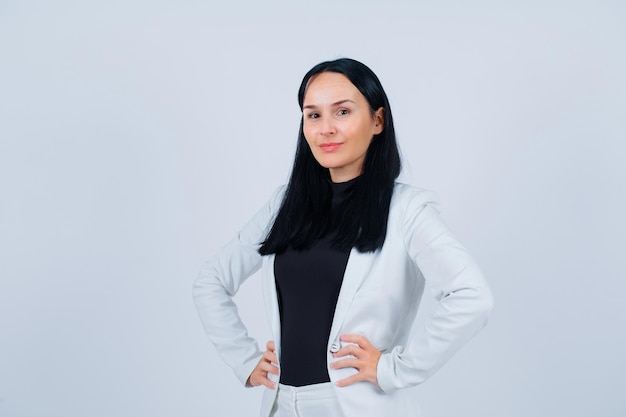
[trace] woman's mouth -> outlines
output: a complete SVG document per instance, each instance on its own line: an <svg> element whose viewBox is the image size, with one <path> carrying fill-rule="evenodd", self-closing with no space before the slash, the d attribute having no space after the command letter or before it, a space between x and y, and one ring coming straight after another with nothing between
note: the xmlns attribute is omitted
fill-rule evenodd
<svg viewBox="0 0 626 417"><path fill-rule="evenodd" d="M319 145L321 149L325 152L331 152L339 148L342 144L343 143L324 143Z"/></svg>

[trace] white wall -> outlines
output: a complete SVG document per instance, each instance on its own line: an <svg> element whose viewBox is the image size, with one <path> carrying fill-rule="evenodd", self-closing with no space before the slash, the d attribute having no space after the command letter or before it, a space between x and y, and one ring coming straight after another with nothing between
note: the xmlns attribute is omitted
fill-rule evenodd
<svg viewBox="0 0 626 417"><path fill-rule="evenodd" d="M348 55L365 62L379 75L390 97L405 161L404 180L439 192L447 221L476 256L493 287L497 304L490 325L439 373L415 391L426 417L624 416L626 288L622 251L626 248L626 143L626 6L621 1L431 2L390 1L304 2L111 1L98 4L68 0L23 2L3 0L0 10L0 417L200 416L257 415L260 390L243 390L206 340L191 299L190 287L203 260L228 240L289 174L299 120L296 91L303 73L319 61ZM264 342L269 333L261 313L258 279L253 278L237 297L252 334Z"/></svg>

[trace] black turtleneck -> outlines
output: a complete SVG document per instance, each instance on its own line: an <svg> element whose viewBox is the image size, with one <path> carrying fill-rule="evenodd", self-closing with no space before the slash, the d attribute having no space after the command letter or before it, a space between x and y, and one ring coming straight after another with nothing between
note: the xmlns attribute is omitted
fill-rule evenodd
<svg viewBox="0 0 626 417"><path fill-rule="evenodd" d="M290 248L275 257L274 268L281 321L281 338L280 381L284 385L301 386L330 381L327 369L327 344L337 301L350 251L341 251L332 247L333 229L308 250L295 250ZM342 183L331 183L333 194L332 207L334 211L345 195L346 191L355 180Z"/></svg>

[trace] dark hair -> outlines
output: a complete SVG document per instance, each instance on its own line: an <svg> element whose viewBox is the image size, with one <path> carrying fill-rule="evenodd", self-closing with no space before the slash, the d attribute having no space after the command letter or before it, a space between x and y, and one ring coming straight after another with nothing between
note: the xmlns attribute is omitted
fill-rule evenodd
<svg viewBox="0 0 626 417"><path fill-rule="evenodd" d="M400 172L401 166L389 101L378 78L373 71L358 61L346 57L332 61L322 62L314 67L304 76L298 92L298 100L301 110L308 84L312 77L324 72L340 73L347 77L366 99L372 113L382 107L384 120L383 130L373 138L366 154L361 175L357 178L338 208L338 221L333 246L344 251L355 247L361 252L372 252L382 247L387 232L387 221L394 183ZM263 255L282 252L289 246L299 250L309 248L329 231L332 196L329 171L316 161L305 138L301 119L295 158L290 179L281 206L271 229L258 252Z"/></svg>

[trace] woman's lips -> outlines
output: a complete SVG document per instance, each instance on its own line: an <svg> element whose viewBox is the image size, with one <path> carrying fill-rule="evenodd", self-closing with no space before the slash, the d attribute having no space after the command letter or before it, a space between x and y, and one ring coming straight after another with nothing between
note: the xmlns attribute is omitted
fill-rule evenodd
<svg viewBox="0 0 626 417"><path fill-rule="evenodd" d="M331 152L339 148L342 144L343 143L324 143L319 145L322 150L326 152Z"/></svg>

